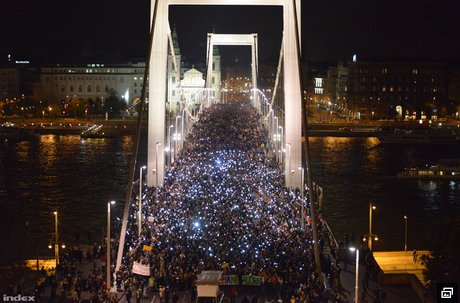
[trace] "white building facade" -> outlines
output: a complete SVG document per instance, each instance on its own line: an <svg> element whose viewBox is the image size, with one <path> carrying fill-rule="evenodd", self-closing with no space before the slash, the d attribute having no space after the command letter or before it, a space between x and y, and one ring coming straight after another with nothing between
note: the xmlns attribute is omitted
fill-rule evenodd
<svg viewBox="0 0 460 303"><path fill-rule="evenodd" d="M41 68L41 76L42 94L41 98L55 104L64 103L71 99L98 99L103 100L113 88L116 92L118 97L125 100L128 106L137 98L141 96L145 66L145 61L131 62L125 60L118 56L116 57L104 54L100 54L97 56L81 57L73 64L71 59L68 63L45 65Z"/></svg>
<svg viewBox="0 0 460 303"><path fill-rule="evenodd" d="M195 69L193 64L191 69L184 68L184 64L181 63L181 54L178 41L177 33L175 27L171 35L174 49L175 62L179 65L176 73L176 68L174 64L173 55L170 49L167 62L167 104L166 109L171 113L169 114L173 117L181 113L184 108L184 100L182 100L180 89L178 72L180 72L180 78L185 100L189 106L196 106L201 100L198 96L195 98L196 94L204 89L206 81L203 76L203 72ZM221 75L221 58L219 50L217 46L214 46L213 51L213 62L212 67L207 67L212 69L211 85L213 92L213 103L220 103Z"/></svg>

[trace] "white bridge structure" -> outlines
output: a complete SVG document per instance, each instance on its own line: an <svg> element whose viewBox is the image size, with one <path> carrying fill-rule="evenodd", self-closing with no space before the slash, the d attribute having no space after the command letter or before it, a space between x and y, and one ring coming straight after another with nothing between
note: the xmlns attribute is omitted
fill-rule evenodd
<svg viewBox="0 0 460 303"><path fill-rule="evenodd" d="M283 6L283 43L280 54L283 58L283 67L285 111L285 126L281 137L280 128L277 124L278 119L273 115L273 99L268 103L266 98L257 93L257 34L233 35L208 34L208 71L206 96L204 106L209 107L212 102L212 94L209 89L209 74L212 70L212 50L214 45L251 45L252 61L252 77L251 104L265 116L266 126L270 131L270 135L277 154L282 155L284 150L288 150L286 154L285 176L286 184L296 188L301 188L302 176L302 171L297 169L291 171L290 167L302 167L302 131L301 121L302 99L299 67L298 44L300 40L300 6L301 0L151 0L151 18L153 26L153 40L149 70L149 104L147 178L148 186L159 186L163 184L165 169L165 149L166 145L165 122L167 83L166 75L168 51L168 36L170 36L168 12L170 5L194 5ZM188 121L194 121L193 117L185 104L181 124L184 125L185 115L189 115ZM299 35L297 41L295 34ZM181 139L185 138L183 133Z"/></svg>
<svg viewBox="0 0 460 303"><path fill-rule="evenodd" d="M252 61L252 76L251 103L263 117L262 121L269 132L270 142L268 142L270 153L274 152L278 161L284 165L286 186L301 189L303 201L304 177L304 167L302 163L302 116L306 119L305 108L302 113L302 99L300 57L300 0L152 0L151 11L151 52L148 59L149 77L149 100L147 178L148 186L162 186L164 180L166 153L168 149L171 157L171 125L165 126L165 118L167 94L167 75L168 41L172 54L172 58L175 58L168 17L169 5L228 5L283 6L283 25L284 29L277 74L272 96L270 102L257 88L257 34L242 35L230 35L208 34L208 66L205 86L201 92L195 96L195 101L200 99L200 109L189 109L180 82L180 72L177 68L178 64L174 62L175 69L178 76L183 109L180 116L176 116L175 139L175 153L180 149L192 122L197 121L196 112L200 113L204 107L210 107L213 101L210 79L213 61L212 54L214 45L251 45ZM119 269L122 261L129 208L131 203L131 192L141 126L143 106L141 107L138 122L138 130L135 140L135 150L132 163L122 224L115 272ZM284 92L284 129L279 123L280 121L272 107L276 96L281 66L283 66ZM310 207L311 215L317 272L321 274L320 260L316 227L315 207ZM308 185L312 188L311 169L309 162L308 133L305 120L303 127L306 136L305 145L307 165ZM140 102L142 106L145 100L145 84ZM314 195L309 190L310 202L314 205ZM142 198L139 194L139 210L142 204ZM166 144L165 133L168 133L168 145ZM177 132L181 124L181 133ZM139 223L142 216L139 211Z"/></svg>

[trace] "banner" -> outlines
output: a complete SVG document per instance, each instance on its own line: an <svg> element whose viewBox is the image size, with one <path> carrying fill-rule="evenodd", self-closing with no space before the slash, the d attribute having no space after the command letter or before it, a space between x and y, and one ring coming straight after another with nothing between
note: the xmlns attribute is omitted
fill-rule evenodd
<svg viewBox="0 0 460 303"><path fill-rule="evenodd" d="M144 245L143 248L143 250L150 251L152 250L152 247L150 246Z"/></svg>
<svg viewBox="0 0 460 303"><path fill-rule="evenodd" d="M220 279L220 285L239 285L238 275L222 275Z"/></svg>
<svg viewBox="0 0 460 303"><path fill-rule="evenodd" d="M136 274L146 276L150 276L150 270L149 265L144 265L137 262L134 262L133 267L133 273Z"/></svg>
<svg viewBox="0 0 460 303"><path fill-rule="evenodd" d="M246 275L244 276L243 277L243 285L247 285L260 286L263 284L263 278L259 276L256 276Z"/></svg>
<svg viewBox="0 0 460 303"><path fill-rule="evenodd" d="M263 283L263 278L259 276L245 275L241 278L243 278L243 285L261 286ZM239 280L237 275L222 275L220 279L220 285L239 285Z"/></svg>

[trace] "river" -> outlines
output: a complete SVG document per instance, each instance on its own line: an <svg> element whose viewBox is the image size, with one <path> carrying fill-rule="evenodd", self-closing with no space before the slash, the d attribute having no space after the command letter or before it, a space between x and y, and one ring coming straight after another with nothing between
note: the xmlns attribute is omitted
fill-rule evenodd
<svg viewBox="0 0 460 303"><path fill-rule="evenodd" d="M121 212L123 208L134 141L132 136L123 136L117 139L92 139L82 140L77 135L42 135L38 140L21 142L0 147L0 225L3 232L0 241L14 246L17 241L30 242L29 253L52 254L47 247L54 229L54 210L58 210L60 241L70 243L75 242L75 233L79 233L82 241L87 242L87 233L91 230L93 239L99 242L102 236L102 230L106 225L106 202L113 200L118 202L112 208L112 218ZM426 239L430 226L435 220L458 217L460 213L460 182L441 181L437 182L398 180L395 175L406 167L428 162L435 163L440 158L456 158L460 153L460 147L444 146L380 145L376 138L316 137L310 139L313 181L324 188L323 209L324 216L338 239L343 239L344 233L360 235L369 233L369 202L377 207L373 212L373 232L379 236L379 241L373 245L375 250L404 250L404 216L408 216L408 249L426 249ZM135 180L139 175L139 166L146 164L147 136L142 136Z"/></svg>

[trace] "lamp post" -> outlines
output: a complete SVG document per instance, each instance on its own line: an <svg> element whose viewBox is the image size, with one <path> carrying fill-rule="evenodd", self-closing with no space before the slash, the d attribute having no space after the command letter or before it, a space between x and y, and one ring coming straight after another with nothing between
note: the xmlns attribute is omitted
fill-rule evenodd
<svg viewBox="0 0 460 303"><path fill-rule="evenodd" d="M292 182L292 177L290 173L291 171L291 145L290 143L286 143L286 146L289 153L289 160L288 165L285 169L285 174L288 175L289 175L289 187L291 190Z"/></svg>
<svg viewBox="0 0 460 303"><path fill-rule="evenodd" d="M58 219L57 215L58 215L57 211L54 212L55 218L55 254L56 264L55 268L56 276L57 278L58 273L57 269L59 262L59 251L58 236L59 238L58 229Z"/></svg>
<svg viewBox="0 0 460 303"><path fill-rule="evenodd" d="M283 130L283 126L279 126L279 131L280 129L281 133L278 139L280 141L278 145L279 145L279 146L280 152L279 150L280 158L280 162L283 163L283 144L284 146L283 141L284 141Z"/></svg>
<svg viewBox="0 0 460 303"><path fill-rule="evenodd" d="M373 236L376 242L378 239L377 235L373 234L372 233L372 211L377 208L371 204L373 203L370 203L369 210L369 234L365 236L368 236L369 240L368 246L370 251L372 251L372 246Z"/></svg>
<svg viewBox="0 0 460 303"><path fill-rule="evenodd" d="M275 116L274 118L276 121L276 126L274 128L274 133L273 131L275 138L275 151L276 158L277 162L279 158L278 149L278 138L279 132L278 117ZM275 131L276 129L276 133L275 135Z"/></svg>
<svg viewBox="0 0 460 303"><path fill-rule="evenodd" d="M175 149L174 147L175 153L177 149L178 150L177 144L178 138L178 120L179 118L180 120L181 116L176 116L176 125L175 140Z"/></svg>
<svg viewBox="0 0 460 303"><path fill-rule="evenodd" d="M301 166L299 166L298 169L301 170L301 230L304 231L304 168Z"/></svg>
<svg viewBox="0 0 460 303"><path fill-rule="evenodd" d="M168 150L170 154L169 155L169 167L170 169L172 159L171 142L171 129L172 127L173 129L174 125L170 125L168 128L168 146L169 144Z"/></svg>
<svg viewBox="0 0 460 303"><path fill-rule="evenodd" d="M405 252L407 252L407 216L404 216L405 222Z"/></svg>
<svg viewBox="0 0 460 303"><path fill-rule="evenodd" d="M182 112L181 127L181 134L180 147L183 148L183 144L185 133L185 129L184 127L186 115L186 109L184 108Z"/></svg>
<svg viewBox="0 0 460 303"><path fill-rule="evenodd" d="M110 245L111 241L110 238L110 206L111 204L115 204L115 200L107 203L107 267L107 289L110 299L111 279L111 249Z"/></svg>
<svg viewBox="0 0 460 303"><path fill-rule="evenodd" d="M147 166L142 166L141 168L140 166L140 170L139 189L139 193L138 212L138 237L140 237L141 233L141 220L142 202L142 170L147 168L145 167Z"/></svg>
<svg viewBox="0 0 460 303"><path fill-rule="evenodd" d="M155 154L156 158L156 167L155 171L156 177L156 186L159 187L158 178L158 151L159 147L161 144L161 142L157 142L156 145L156 156Z"/></svg>
<svg viewBox="0 0 460 303"><path fill-rule="evenodd" d="M348 248L352 251L356 251L356 269L355 286L355 298L354 302L356 303L360 302L358 300L358 294L359 296L358 290L358 286L359 268L359 249L356 249L353 247Z"/></svg>

